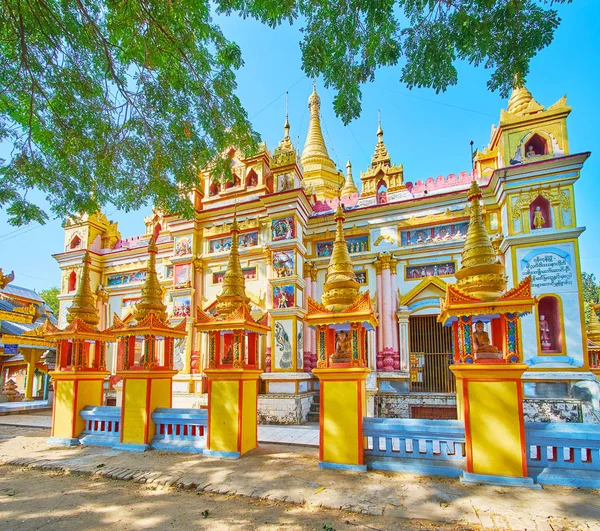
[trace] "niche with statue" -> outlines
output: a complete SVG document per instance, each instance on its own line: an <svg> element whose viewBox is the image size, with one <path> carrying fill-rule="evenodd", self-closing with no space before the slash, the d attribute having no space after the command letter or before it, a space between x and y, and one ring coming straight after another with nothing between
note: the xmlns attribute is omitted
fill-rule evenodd
<svg viewBox="0 0 600 531"><path fill-rule="evenodd" d="M538 322L539 336L541 352L547 354L563 353L560 313L560 304L558 298L554 296L544 296L539 300L538 309Z"/></svg>
<svg viewBox="0 0 600 531"><path fill-rule="evenodd" d="M384 179L382 179L378 182L377 187L377 191L376 196L377 200L377 204L384 204L388 202L387 195L387 187L386 183Z"/></svg>
<svg viewBox="0 0 600 531"><path fill-rule="evenodd" d="M530 159L547 155L550 153L547 140L546 140L536 133L526 142L524 147L525 159Z"/></svg>
<svg viewBox="0 0 600 531"><path fill-rule="evenodd" d="M532 230L535 230L552 227L551 206L549 200L540 195L529 205L530 225Z"/></svg>

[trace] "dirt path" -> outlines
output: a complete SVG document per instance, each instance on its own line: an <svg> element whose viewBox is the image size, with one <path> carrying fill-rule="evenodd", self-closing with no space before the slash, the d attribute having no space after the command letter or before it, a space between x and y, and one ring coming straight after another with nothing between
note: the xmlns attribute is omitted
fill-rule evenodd
<svg viewBox="0 0 600 531"><path fill-rule="evenodd" d="M275 529L279 526L288 529L384 529L509 529L520 531L600 530L600 505L597 491L549 486L539 490L462 484L456 479L376 472L367 473L318 469L318 449L271 444L263 444L239 460L223 460L200 455L156 451L133 453L101 447L55 447L45 444L50 430L0 425L0 529L52 529L54 525L67 529L96 529L107 523L121 521L120 528L135 529L138 521L144 522L142 528L187 528L191 525L205 529ZM67 527L72 516L90 522L85 526ZM157 490L158 485L180 485L188 489ZM25 475L28 480L17 485L12 483ZM211 516L205 520L200 514L206 508ZM52 470L58 476L51 478L45 470ZM47 515L50 520L47 527L41 515Z"/></svg>
<svg viewBox="0 0 600 531"><path fill-rule="evenodd" d="M452 525L442 526L407 520L351 514L339 511L302 507L290 504L248 499L236 496L218 495L171 489L162 490L132 483L93 477L25 469L16 467L0 467L0 529L7 531L53 530L78 531L112 528L122 530L168 529L247 530L268 530L283 529L291 531L302 530L393 530L435 529L451 531L478 528Z"/></svg>

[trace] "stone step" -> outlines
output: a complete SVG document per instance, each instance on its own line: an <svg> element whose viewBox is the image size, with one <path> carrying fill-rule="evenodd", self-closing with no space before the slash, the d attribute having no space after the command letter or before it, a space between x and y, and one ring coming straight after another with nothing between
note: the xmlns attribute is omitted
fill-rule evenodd
<svg viewBox="0 0 600 531"><path fill-rule="evenodd" d="M312 422L319 423L319 414L320 413L311 411L307 415L307 422Z"/></svg>
<svg viewBox="0 0 600 531"><path fill-rule="evenodd" d="M310 410L311 412L315 412L318 413L320 409L320 404L316 403L318 404L313 403L312 405L311 403Z"/></svg>

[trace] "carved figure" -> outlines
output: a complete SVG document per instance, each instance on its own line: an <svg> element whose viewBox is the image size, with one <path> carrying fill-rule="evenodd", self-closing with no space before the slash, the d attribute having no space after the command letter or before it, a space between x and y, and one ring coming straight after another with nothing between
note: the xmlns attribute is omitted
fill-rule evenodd
<svg viewBox="0 0 600 531"><path fill-rule="evenodd" d="M540 315L539 324L540 338L541 348L546 351L551 350L552 346L550 334L550 327L548 321L546 321L544 315Z"/></svg>
<svg viewBox="0 0 600 531"><path fill-rule="evenodd" d="M535 152L533 145L529 145L529 146L526 153L526 157L529 158L540 156Z"/></svg>
<svg viewBox="0 0 600 531"><path fill-rule="evenodd" d="M341 330L336 333L335 350L334 354L330 357L332 362L341 363L345 363L350 362L351 358L351 342L348 336L348 332Z"/></svg>
<svg viewBox="0 0 600 531"><path fill-rule="evenodd" d="M545 219L543 216L540 206L536 206L534 213L533 224L534 229L538 229L543 228L544 222L545 224Z"/></svg>
<svg viewBox="0 0 600 531"><path fill-rule="evenodd" d="M491 344L488 333L484 329L484 323L480 320L475 323L475 331L473 334L473 345L476 355L476 359L498 359L502 358L502 354L499 349Z"/></svg>
<svg viewBox="0 0 600 531"><path fill-rule="evenodd" d="M0 289L4 289L8 284L14 280L15 276L13 271L8 275L4 275L1 268L0 269Z"/></svg>
<svg viewBox="0 0 600 531"><path fill-rule="evenodd" d="M230 343L222 359L222 364L232 364L233 362L233 343Z"/></svg>
<svg viewBox="0 0 600 531"><path fill-rule="evenodd" d="M292 369L292 347L288 335L283 326L280 322L275 322L275 337L277 348L281 353L281 356L279 360L279 368L284 369Z"/></svg>

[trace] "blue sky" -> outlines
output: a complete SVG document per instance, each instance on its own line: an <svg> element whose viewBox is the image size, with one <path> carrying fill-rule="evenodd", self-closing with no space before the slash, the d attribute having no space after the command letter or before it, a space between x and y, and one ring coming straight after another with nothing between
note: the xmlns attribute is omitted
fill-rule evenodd
<svg viewBox="0 0 600 531"><path fill-rule="evenodd" d="M317 84L321 98L324 133L331 158L343 169L349 156L352 162L355 179L367 168L376 143L377 111L381 111L384 139L394 163L404 165L405 181L411 181L470 170L469 142L473 140L478 147L488 143L492 123L497 123L500 110L507 102L485 88L490 71L460 64L458 85L439 95L428 89L409 90L399 83L400 67L381 69L374 82L363 87L363 111L361 117L346 127L335 116L331 106L333 94ZM532 61L527 86L537 101L546 106L553 104L565 93L573 110L567 122L571 153L592 151L576 186L577 226L588 228L580 239L582 270L600 275L600 261L598 199L596 180L600 174L600 145L597 128L599 118L597 88L600 83L600 40L597 36L597 21L600 17L600 2L593 0L575 0L573 4L558 7L563 19L553 42ZM289 110L292 138L302 149L308 124L307 102L313 82L302 73L298 29L285 26L273 30L251 20L221 18L225 34L240 45L245 63L238 75L238 93L256 129L272 151L282 136L285 113L285 92L289 90ZM16 284L40 290L60 283L60 271L51 255L63 250L64 236L60 221L49 222L45 226L31 225L18 230L7 224L5 213L0 210L0 266L6 272L16 270ZM152 209L149 205L137 213L105 212L117 222L124 237L144 233L143 217Z"/></svg>

